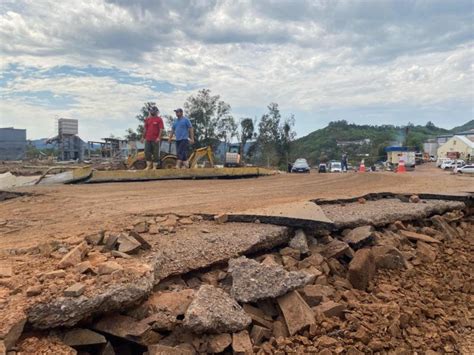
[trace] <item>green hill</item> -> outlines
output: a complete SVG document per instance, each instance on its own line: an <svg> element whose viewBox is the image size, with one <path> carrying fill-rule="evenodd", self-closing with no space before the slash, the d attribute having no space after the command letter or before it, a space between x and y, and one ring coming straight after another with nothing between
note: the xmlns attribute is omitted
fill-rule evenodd
<svg viewBox="0 0 474 355"><path fill-rule="evenodd" d="M339 160L343 152L347 152L350 163L358 163L364 157L368 165L385 157L384 147L397 142L405 143L409 146L421 150L426 139L434 137L438 135L450 133L451 131L437 127L430 122L424 126L409 125L407 134L406 127L402 127L390 125L372 126L374 125L360 125L349 123L343 120L329 123L327 127L315 131L304 137L298 139L293 142L291 148L291 158L295 159L299 157L305 157L311 165L313 165L333 159ZM368 139L371 141L363 141Z"/></svg>
<svg viewBox="0 0 474 355"><path fill-rule="evenodd" d="M456 133L464 132L466 131L473 130L474 128L474 120L470 120L472 121L469 121L463 125L456 127L451 130L451 132Z"/></svg>

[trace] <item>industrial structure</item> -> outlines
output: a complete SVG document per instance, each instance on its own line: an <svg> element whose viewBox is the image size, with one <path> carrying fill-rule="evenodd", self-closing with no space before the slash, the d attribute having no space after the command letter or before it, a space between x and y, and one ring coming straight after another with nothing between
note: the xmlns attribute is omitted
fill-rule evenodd
<svg viewBox="0 0 474 355"><path fill-rule="evenodd" d="M456 135L448 140L442 145L438 148L437 153L438 158L442 158L447 157L455 159L462 159L467 161L471 161L472 157L474 157L474 141L470 140L467 136L460 135Z"/></svg>
<svg viewBox="0 0 474 355"><path fill-rule="evenodd" d="M26 129L16 129L12 127L5 128L0 128L0 160L21 160L25 158L27 144L26 135Z"/></svg>
<svg viewBox="0 0 474 355"><path fill-rule="evenodd" d="M46 144L51 144L56 143L58 150L58 160L66 161L67 160L83 160L84 156L84 143L78 135L78 119L72 119L60 118L57 122L57 129L58 135L48 140Z"/></svg>

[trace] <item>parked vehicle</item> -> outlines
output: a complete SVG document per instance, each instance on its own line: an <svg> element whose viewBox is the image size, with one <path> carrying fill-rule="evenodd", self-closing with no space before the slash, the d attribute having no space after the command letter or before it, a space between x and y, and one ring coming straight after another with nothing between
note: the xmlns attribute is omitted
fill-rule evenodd
<svg viewBox="0 0 474 355"><path fill-rule="evenodd" d="M452 166L450 165L454 162L451 160L443 160L440 165L440 168L444 170L447 169L448 169Z"/></svg>
<svg viewBox="0 0 474 355"><path fill-rule="evenodd" d="M318 168L318 172L321 173L326 173L327 171L327 165L324 163L320 163Z"/></svg>
<svg viewBox="0 0 474 355"><path fill-rule="evenodd" d="M474 174L474 165L470 164L471 165L465 165L461 167L458 167L454 168L454 172L456 173L467 174Z"/></svg>
<svg viewBox="0 0 474 355"><path fill-rule="evenodd" d="M340 162L331 162L329 171L332 173L338 172L342 172L342 166Z"/></svg>
<svg viewBox="0 0 474 355"><path fill-rule="evenodd" d="M465 162L462 160L451 160L453 161L443 163L441 167L441 168L445 170L457 168L461 167L465 165Z"/></svg>
<svg viewBox="0 0 474 355"><path fill-rule="evenodd" d="M437 167L441 167L442 164L447 161L452 161L452 159L448 158L438 158L436 165Z"/></svg>
<svg viewBox="0 0 474 355"><path fill-rule="evenodd" d="M310 173L310 167L306 159L300 158L295 161L291 170L292 173L302 172L303 173Z"/></svg>

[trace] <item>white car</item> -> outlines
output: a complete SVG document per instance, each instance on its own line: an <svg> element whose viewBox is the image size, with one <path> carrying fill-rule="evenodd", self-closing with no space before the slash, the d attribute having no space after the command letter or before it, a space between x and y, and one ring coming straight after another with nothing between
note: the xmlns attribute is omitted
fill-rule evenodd
<svg viewBox="0 0 474 355"><path fill-rule="evenodd" d="M436 163L437 168L438 167L441 167L442 164L446 162L451 162L452 160L453 159L445 158L439 158Z"/></svg>
<svg viewBox="0 0 474 355"><path fill-rule="evenodd" d="M331 173L336 172L340 172L338 173L342 172L342 166L340 162L331 162L330 167L330 171Z"/></svg>
<svg viewBox="0 0 474 355"><path fill-rule="evenodd" d="M474 165L472 164L468 165L465 165L461 167L456 167L454 170L455 173L459 173L474 174Z"/></svg>
<svg viewBox="0 0 474 355"><path fill-rule="evenodd" d="M440 168L444 170L447 169L448 169L452 166L450 165L454 162L451 160L443 160L441 164L440 163Z"/></svg>

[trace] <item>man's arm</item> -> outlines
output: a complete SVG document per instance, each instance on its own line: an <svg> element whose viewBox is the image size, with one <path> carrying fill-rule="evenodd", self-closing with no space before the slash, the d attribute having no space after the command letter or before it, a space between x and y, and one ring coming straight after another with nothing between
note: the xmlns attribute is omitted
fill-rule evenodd
<svg viewBox="0 0 474 355"><path fill-rule="evenodd" d="M170 134L169 137L169 142L170 144L174 135L174 129L172 129Z"/></svg>
<svg viewBox="0 0 474 355"><path fill-rule="evenodd" d="M193 145L194 141L194 131L192 127L189 128L190 143L192 143Z"/></svg>

